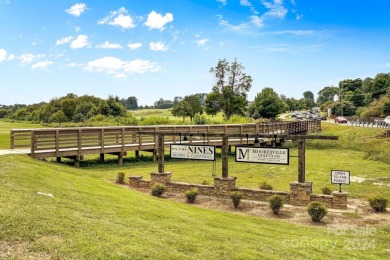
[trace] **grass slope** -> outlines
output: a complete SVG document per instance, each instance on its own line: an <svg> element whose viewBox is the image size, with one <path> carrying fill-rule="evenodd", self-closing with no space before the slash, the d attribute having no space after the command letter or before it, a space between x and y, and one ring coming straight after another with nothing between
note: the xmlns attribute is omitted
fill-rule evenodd
<svg viewBox="0 0 390 260"><path fill-rule="evenodd" d="M314 259L345 258L355 258L376 259L385 258L388 254L385 250L390 243L388 234L390 227L385 227L376 231L374 236L361 236L328 234L324 228L312 228L293 225L265 219L211 211L156 198L109 183L103 178L97 178L102 172L75 168L57 164L34 160L26 156L16 155L0 156L0 245L7 244L11 249L10 259L29 258L12 251L12 247L22 243L26 246L27 255L47 256L47 258L74 259L199 259L278 259L283 258L296 259L309 258ZM364 250L352 247L351 239L365 239L373 242ZM37 192L52 193L54 197L38 195ZM0 258L7 258L4 252Z"/></svg>

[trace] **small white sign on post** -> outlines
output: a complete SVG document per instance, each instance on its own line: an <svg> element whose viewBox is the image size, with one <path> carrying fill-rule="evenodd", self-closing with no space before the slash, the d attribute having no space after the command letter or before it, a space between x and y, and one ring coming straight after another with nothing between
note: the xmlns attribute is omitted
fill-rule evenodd
<svg viewBox="0 0 390 260"><path fill-rule="evenodd" d="M201 145L179 144L171 144L170 147L170 157L172 158L181 159L196 160L200 160L215 161L215 146L205 145Z"/></svg>
<svg viewBox="0 0 390 260"><path fill-rule="evenodd" d="M350 183L350 171L336 170L331 170L331 183L334 184L339 184L339 192L342 192L342 184L346 184L349 185Z"/></svg>
<svg viewBox="0 0 390 260"><path fill-rule="evenodd" d="M331 183L334 184L345 184L349 185L350 183L350 171L336 170L331 170Z"/></svg>

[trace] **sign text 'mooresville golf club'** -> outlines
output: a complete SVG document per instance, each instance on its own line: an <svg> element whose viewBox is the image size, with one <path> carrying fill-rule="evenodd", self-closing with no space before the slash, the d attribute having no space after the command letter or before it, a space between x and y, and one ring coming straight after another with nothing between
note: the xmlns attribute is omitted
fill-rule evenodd
<svg viewBox="0 0 390 260"><path fill-rule="evenodd" d="M255 163L276 164L280 164L289 165L289 148L274 148L256 147L240 146L236 146L236 162L251 162Z"/></svg>
<svg viewBox="0 0 390 260"><path fill-rule="evenodd" d="M192 160L206 160L215 161L215 146L205 145L199 145L179 144L174 144L170 145L170 154L171 158L187 159Z"/></svg>

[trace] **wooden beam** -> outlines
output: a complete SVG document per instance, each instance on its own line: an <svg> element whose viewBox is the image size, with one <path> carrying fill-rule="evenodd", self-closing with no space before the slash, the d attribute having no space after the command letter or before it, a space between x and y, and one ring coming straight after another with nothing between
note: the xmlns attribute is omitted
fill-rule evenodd
<svg viewBox="0 0 390 260"><path fill-rule="evenodd" d="M222 177L224 178L228 178L228 142L228 136L224 136L222 139L221 157L222 159Z"/></svg>
<svg viewBox="0 0 390 260"><path fill-rule="evenodd" d="M164 134L158 134L158 172L160 173L164 173Z"/></svg>
<svg viewBox="0 0 390 260"><path fill-rule="evenodd" d="M298 182L300 183L304 183L305 181L305 140L299 140L298 143Z"/></svg>

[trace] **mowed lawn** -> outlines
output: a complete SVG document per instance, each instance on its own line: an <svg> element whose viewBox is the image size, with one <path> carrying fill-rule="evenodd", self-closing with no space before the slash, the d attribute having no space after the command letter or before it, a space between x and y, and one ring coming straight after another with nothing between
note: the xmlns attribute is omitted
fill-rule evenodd
<svg viewBox="0 0 390 260"><path fill-rule="evenodd" d="M6 121L2 119L0 119L0 149L9 149L10 147L10 129L17 128L42 128L43 126L39 124L35 124L28 122L14 122Z"/></svg>
<svg viewBox="0 0 390 260"><path fill-rule="evenodd" d="M314 149L306 149L306 181L313 181L313 193L321 194L321 187L327 186L334 190L338 190L340 186L330 183L331 170L341 170L350 171L352 181L350 185L343 185L343 191L348 191L351 198L361 198L366 199L371 196L376 195L384 195L390 202L390 165L379 161L375 161L364 159L365 153L351 150L335 149L318 150ZM258 188L261 182L266 181L273 186L274 190L289 191L289 183L298 180L298 158L294 157L299 153L294 148L290 150L290 165L257 164L251 163L236 163L233 155L229 156L229 176L233 176L237 177L236 183L238 187ZM109 159L103 164L97 161L92 157L81 163L81 167L86 169L88 173L98 178L114 180L118 172L122 171L128 176L144 176L143 179L150 180L150 172L156 172L158 167L157 162L153 162L147 153L142 153L145 157L141 160L137 162L131 155L124 160L124 165L120 166L116 164L116 156ZM204 180L213 185L213 162L207 161L175 160L170 159L166 155L165 166L165 171L173 173L173 181L201 184ZM221 176L222 163L219 154L217 154L216 167L215 175Z"/></svg>
<svg viewBox="0 0 390 260"><path fill-rule="evenodd" d="M387 259L390 247L389 226L381 227L369 234L362 234L357 237L352 233L340 234L329 233L323 226L307 227L266 219L212 211L157 198L116 185L108 180L116 177L110 175L120 169L94 169L76 168L64 165L36 160L20 155L0 156L0 259L27 259L31 257L38 259L272 259L339 259L343 258L366 259ZM142 170L147 164L131 166L126 172L136 173L145 172L153 169ZM356 247L356 238L358 243L371 242L364 247ZM197 171L187 169L187 175L196 175ZM180 172L177 168L175 176L180 179ZM54 196L40 195L37 191Z"/></svg>

